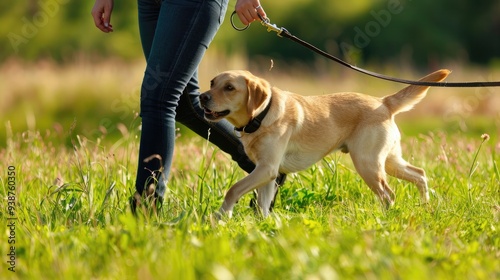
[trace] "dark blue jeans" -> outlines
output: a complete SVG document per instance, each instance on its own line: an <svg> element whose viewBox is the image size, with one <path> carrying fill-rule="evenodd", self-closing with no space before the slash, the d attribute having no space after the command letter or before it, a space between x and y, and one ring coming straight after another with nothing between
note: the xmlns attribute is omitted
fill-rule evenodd
<svg viewBox="0 0 500 280"><path fill-rule="evenodd" d="M197 77L198 66L204 54L222 22L227 8L228 0L138 0L139 24L142 45L147 62L147 66L142 84L140 104L142 123L136 184L136 189L141 195L147 185L156 184L156 196L163 197L172 162L175 138L175 126L177 121L213 143L232 157L244 171L251 172L255 165L248 159L240 142L234 135L232 125L224 120L217 123L207 122L203 116L203 111L199 106L199 87Z"/></svg>

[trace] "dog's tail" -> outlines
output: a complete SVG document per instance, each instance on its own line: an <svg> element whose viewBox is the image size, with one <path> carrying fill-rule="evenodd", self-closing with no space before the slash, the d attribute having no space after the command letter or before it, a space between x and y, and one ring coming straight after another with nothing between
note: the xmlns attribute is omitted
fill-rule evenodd
<svg viewBox="0 0 500 280"><path fill-rule="evenodd" d="M393 115L412 109L414 105L421 101L426 95L429 86L410 85L394 94L384 97L383 100L384 105L388 108ZM441 69L426 76L419 81L432 82L439 82L444 80L452 71L445 69Z"/></svg>

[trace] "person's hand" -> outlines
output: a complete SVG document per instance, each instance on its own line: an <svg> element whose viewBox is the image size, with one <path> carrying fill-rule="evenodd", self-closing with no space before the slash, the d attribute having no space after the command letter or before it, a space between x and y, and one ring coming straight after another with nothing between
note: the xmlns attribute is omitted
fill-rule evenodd
<svg viewBox="0 0 500 280"><path fill-rule="evenodd" d="M266 17L266 14L264 10L260 4L260 0L237 0L237 2L235 6L235 10L241 22L245 25L247 25L256 20L260 20L259 15L264 18Z"/></svg>
<svg viewBox="0 0 500 280"><path fill-rule="evenodd" d="M111 15L113 8L113 0L96 0L96 1L91 12L95 24L97 28L106 33L113 32L113 29L111 23L110 24Z"/></svg>

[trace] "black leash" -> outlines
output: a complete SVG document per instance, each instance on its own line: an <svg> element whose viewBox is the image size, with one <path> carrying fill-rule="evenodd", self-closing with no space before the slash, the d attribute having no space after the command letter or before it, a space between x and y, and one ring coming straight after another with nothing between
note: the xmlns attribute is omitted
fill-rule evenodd
<svg viewBox="0 0 500 280"><path fill-rule="evenodd" d="M261 24L266 27L268 32L275 31L278 36L287 38L325 57L351 69L370 76L389 81L406 84L423 86L446 87L496 87L500 86L500 81L484 82L432 82L416 81L391 77L364 69L350 64L336 57L293 35L287 29L278 27L274 24L271 24L269 18L261 18ZM251 25L248 25L242 28L237 27L234 23L233 18L236 13L235 10L231 16L231 23L234 29L238 31L244 31Z"/></svg>

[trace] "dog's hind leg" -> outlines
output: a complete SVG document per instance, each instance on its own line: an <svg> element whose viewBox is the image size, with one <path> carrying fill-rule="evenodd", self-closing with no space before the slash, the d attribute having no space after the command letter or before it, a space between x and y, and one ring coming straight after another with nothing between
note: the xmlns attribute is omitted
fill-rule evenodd
<svg viewBox="0 0 500 280"><path fill-rule="evenodd" d="M383 162L376 158L380 156L375 155L371 156L366 154L362 155L355 154L351 153L351 157L353 161L355 167L358 173L363 179L370 188L378 197L383 204L387 207L393 206L395 195L393 191L389 186L387 182L384 166Z"/></svg>
<svg viewBox="0 0 500 280"><path fill-rule="evenodd" d="M385 167L388 174L394 177L408 181L416 184L419 190L422 202L427 203L429 200L429 195L428 191L427 178L423 169L414 166L405 161L398 153L392 153L386 160Z"/></svg>

